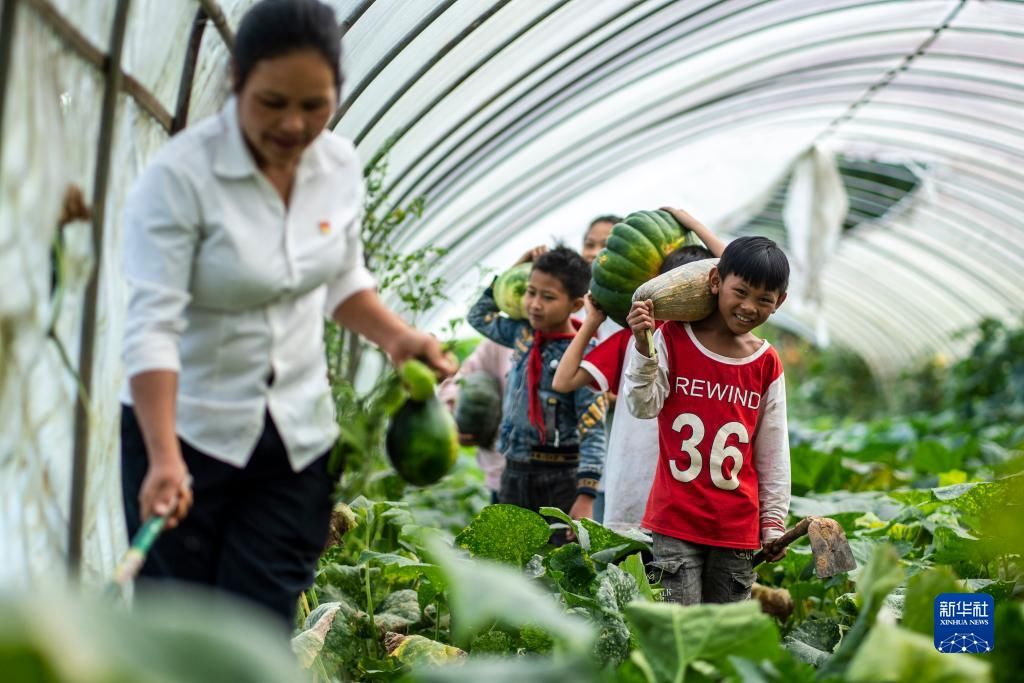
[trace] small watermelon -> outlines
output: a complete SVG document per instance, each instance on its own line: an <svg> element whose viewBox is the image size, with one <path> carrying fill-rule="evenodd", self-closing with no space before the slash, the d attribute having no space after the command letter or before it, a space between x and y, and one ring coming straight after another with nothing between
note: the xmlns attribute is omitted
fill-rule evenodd
<svg viewBox="0 0 1024 683"><path fill-rule="evenodd" d="M488 446L493 443L502 418L502 396L500 380L483 371L473 373L459 380L459 391L455 409L455 419L460 433L472 435L476 443L483 446Z"/></svg>
<svg viewBox="0 0 1024 683"><path fill-rule="evenodd" d="M458 433L454 419L436 396L431 395L424 401L408 400L392 417L386 435L386 450L394 468L405 481L418 486L425 486L440 480L456 463L458 452Z"/></svg>
<svg viewBox="0 0 1024 683"><path fill-rule="evenodd" d="M493 286L494 298L496 303L500 310L513 319L523 319L527 317L524 308L523 300L527 287L532 266L532 262L517 264L498 277Z"/></svg>

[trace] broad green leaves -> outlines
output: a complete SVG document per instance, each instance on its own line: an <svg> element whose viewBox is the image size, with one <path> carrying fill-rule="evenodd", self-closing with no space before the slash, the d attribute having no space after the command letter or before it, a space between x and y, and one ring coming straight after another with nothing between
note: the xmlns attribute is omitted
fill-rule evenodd
<svg viewBox="0 0 1024 683"><path fill-rule="evenodd" d="M846 680L850 683L985 683L992 680L988 661L969 656L951 655L939 653L935 648L931 638L911 631L886 624L877 624L853 658L846 673Z"/></svg>
<svg viewBox="0 0 1024 683"><path fill-rule="evenodd" d="M525 566L528 561L547 544L551 531L549 525L539 514L516 506L499 504L485 507L455 539L456 545L469 551L474 557L501 562L519 567Z"/></svg>
<svg viewBox="0 0 1024 683"><path fill-rule="evenodd" d="M755 662L765 659L773 659L779 655L779 637L774 622L762 613L754 601L722 605L702 605L686 607L668 603L632 603L625 608L625 615L639 643L639 649L632 654L632 661L644 672L648 683L683 682L691 668L700 661L724 672L731 671L730 656L739 656Z"/></svg>

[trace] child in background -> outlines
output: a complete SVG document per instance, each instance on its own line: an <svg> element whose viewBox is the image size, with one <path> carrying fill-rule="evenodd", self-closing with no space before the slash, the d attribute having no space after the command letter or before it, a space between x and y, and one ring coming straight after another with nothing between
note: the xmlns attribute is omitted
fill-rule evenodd
<svg viewBox="0 0 1024 683"><path fill-rule="evenodd" d="M606 398L585 388L567 393L553 391L551 384L556 367L577 328L570 316L581 309L590 279L590 268L578 253L561 245L549 251L541 246L524 254L517 263L534 262L524 300L528 320L513 320L500 315L491 288L486 289L468 314L468 322L479 332L496 343L512 348L512 367L507 381L498 446L507 461L497 501L536 510L544 506L558 507L575 518L590 517L601 474L605 449L604 419Z"/></svg>
<svg viewBox="0 0 1024 683"><path fill-rule="evenodd" d="M618 216L609 214L600 216L592 220L584 236L581 256L588 265L592 265L597 256L606 246L613 227L616 223L621 222L622 218Z"/></svg>
<svg viewBox="0 0 1024 683"><path fill-rule="evenodd" d="M458 380L477 372L485 372L498 380L504 397L507 376L511 367L512 350L485 338L476 347L463 363L456 375L445 380L439 387L439 397L453 412L459 393ZM496 503L502 474L505 468L505 459L492 443L484 444L471 442L466 435L460 434L460 444L477 446L476 460L484 474L486 486L491 493L491 502Z"/></svg>
<svg viewBox="0 0 1024 683"><path fill-rule="evenodd" d="M602 523L610 528L620 531L640 528L659 454L657 423L638 419L629 414L625 401L616 401L608 436L608 449L602 481L605 501ZM624 370L633 336L632 331L625 327L602 341L584 358L588 342L605 319L605 313L596 307L589 295L585 303L587 314L577 336L569 345L555 374L553 385L556 391L569 392L588 385L594 390L616 394L620 393ZM725 245L714 233L682 209L667 208L685 228L693 231L708 247L690 246L680 247L667 256L661 267L663 273L690 262L722 255Z"/></svg>
<svg viewBox="0 0 1024 683"><path fill-rule="evenodd" d="M786 552L772 544L783 532L790 499L790 467L784 379L781 361L770 344L751 333L785 301L789 270L787 258L774 242L764 237L742 237L730 243L709 275L710 288L717 297L717 308L704 320L693 323L666 322L656 329L651 301L634 302L627 319L635 338L623 391L631 414L642 419L658 418L660 457L642 526L653 532L653 566L661 570L666 599L681 604L740 601L749 598L754 577L751 557L761 546L770 562L781 558ZM646 335L653 330L657 357L652 357Z"/></svg>

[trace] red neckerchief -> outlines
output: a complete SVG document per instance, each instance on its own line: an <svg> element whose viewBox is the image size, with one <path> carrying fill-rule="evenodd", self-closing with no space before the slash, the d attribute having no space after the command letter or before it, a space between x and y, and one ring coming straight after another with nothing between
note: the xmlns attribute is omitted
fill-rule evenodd
<svg viewBox="0 0 1024 683"><path fill-rule="evenodd" d="M529 398L528 416L530 423L537 429L542 446L546 442L546 428L539 390L543 367L542 348L547 342L561 340L571 340L576 333L547 333L534 329L533 344L529 352L527 370L527 387ZM582 325L581 320L570 318L572 324L577 331Z"/></svg>

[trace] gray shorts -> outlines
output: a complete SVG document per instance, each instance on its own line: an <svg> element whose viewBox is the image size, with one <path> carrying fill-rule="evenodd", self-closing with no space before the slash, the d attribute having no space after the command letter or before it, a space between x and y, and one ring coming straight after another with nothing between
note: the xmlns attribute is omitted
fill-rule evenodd
<svg viewBox="0 0 1024 683"><path fill-rule="evenodd" d="M754 551L733 549L693 543L653 532L653 560L650 564L649 576L652 581L660 581L664 590L663 600L684 605L735 602L750 598L752 585L755 576L752 563Z"/></svg>

